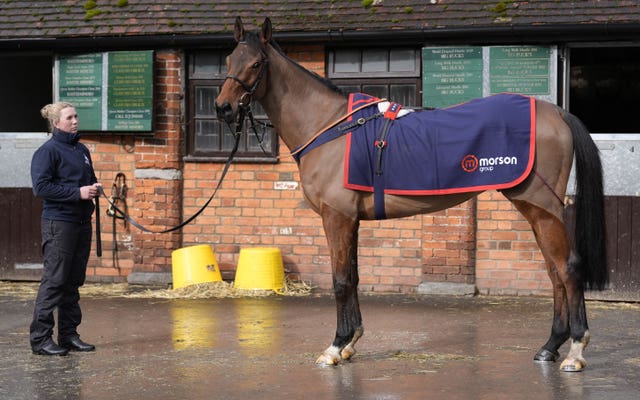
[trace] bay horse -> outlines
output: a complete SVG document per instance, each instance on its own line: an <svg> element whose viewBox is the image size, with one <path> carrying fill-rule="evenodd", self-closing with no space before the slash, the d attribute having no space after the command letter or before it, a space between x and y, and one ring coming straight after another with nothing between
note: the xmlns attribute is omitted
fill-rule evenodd
<svg viewBox="0 0 640 400"><path fill-rule="evenodd" d="M587 321L584 294L585 289L604 289L608 281L604 226L604 202L601 161L598 150L585 127L576 117L553 104L534 99L536 128L535 157L532 170L521 183L501 191L530 224L544 259L553 286L554 312L550 337L533 358L537 361L554 362L559 356L558 348L570 338L570 348L560 367L563 371L580 371L587 365L582 353L590 338ZM304 68L286 56L272 38L272 23L267 17L258 32L246 31L239 16L235 22L234 37L238 44L226 60L227 75L215 103L218 118L230 124L237 121L253 99L260 103L284 143L291 149L303 147L333 121L341 121L347 106L347 98L331 82ZM337 309L337 329L332 343L317 359L318 364L334 365L351 358L355 351L355 345L364 332L357 293L358 277L357 253L359 221L375 219L373 193L345 188L342 181L345 156L345 137L341 136L315 148L298 161L302 189L306 200L314 211L320 215L330 251L334 292ZM477 196L481 190L465 193L410 196L383 194L386 218L397 218L447 209ZM574 156L576 164L576 219L574 247L563 218L564 200Z"/></svg>

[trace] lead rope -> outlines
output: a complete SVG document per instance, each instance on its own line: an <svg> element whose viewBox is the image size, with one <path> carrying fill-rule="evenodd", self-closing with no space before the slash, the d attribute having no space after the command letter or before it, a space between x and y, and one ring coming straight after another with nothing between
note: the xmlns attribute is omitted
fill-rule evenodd
<svg viewBox="0 0 640 400"><path fill-rule="evenodd" d="M245 108L240 108L239 120L234 135L235 139L234 146L228 158L217 185L210 197L200 209L193 215L186 220L175 226L164 230L152 230L140 224L125 212L116 206L106 195L102 187L99 187L100 194L106 198L111 208L122 215L124 219L134 226L143 231L151 233L167 233L175 231L183 227L188 224L201 214L213 199L220 187L229 169L235 155L238 149L243 124L245 116ZM231 129L230 124L228 124L229 128Z"/></svg>
<svg viewBox="0 0 640 400"><path fill-rule="evenodd" d="M100 218L100 213L99 196L95 198L96 223L95 230L96 228L96 253L97 257L102 257L101 229ZM98 185L99 191L102 191L102 187Z"/></svg>
<svg viewBox="0 0 640 400"><path fill-rule="evenodd" d="M274 128L274 126L270 123L263 122L259 121L258 123L262 126L262 135L258 134L256 127L256 122L253 116L250 106L247 113L249 117L251 128L261 149L264 155L269 153L263 148L264 137L268 128Z"/></svg>

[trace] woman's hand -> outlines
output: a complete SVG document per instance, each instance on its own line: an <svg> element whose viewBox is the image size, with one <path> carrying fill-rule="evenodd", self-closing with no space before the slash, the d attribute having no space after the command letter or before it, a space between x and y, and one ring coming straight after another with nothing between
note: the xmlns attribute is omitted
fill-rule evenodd
<svg viewBox="0 0 640 400"><path fill-rule="evenodd" d="M94 183L96 184L80 187L80 196L82 200L89 200L99 196L100 194L99 188L102 186L100 183Z"/></svg>

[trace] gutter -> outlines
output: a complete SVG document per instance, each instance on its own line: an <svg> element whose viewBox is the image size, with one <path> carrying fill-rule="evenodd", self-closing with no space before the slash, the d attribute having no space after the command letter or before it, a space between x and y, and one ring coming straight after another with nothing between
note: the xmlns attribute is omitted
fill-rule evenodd
<svg viewBox="0 0 640 400"><path fill-rule="evenodd" d="M376 40L376 44L403 41L410 43L489 44L494 42L507 43L521 43L525 41L533 41L537 43L552 43L578 41L598 41L631 40L640 41L640 24L616 24L604 23L601 24L543 25L513 25L460 28L425 28L414 30L360 31L326 31L323 37L315 32L285 32L275 35L276 39L288 42L302 42L316 38L325 43L335 44Z"/></svg>
<svg viewBox="0 0 640 400"><path fill-rule="evenodd" d="M625 40L640 41L640 23L622 24L603 23L598 24L546 25L510 25L455 28L433 28L385 30L381 31L361 30L294 31L276 32L275 39L283 43L328 44L345 46L375 41L376 45L402 42L408 44L477 44L533 42L537 43L580 42ZM134 49L175 48L229 48L234 42L233 36L231 32L216 34L109 36L46 38L0 39L0 50L27 50L70 51Z"/></svg>

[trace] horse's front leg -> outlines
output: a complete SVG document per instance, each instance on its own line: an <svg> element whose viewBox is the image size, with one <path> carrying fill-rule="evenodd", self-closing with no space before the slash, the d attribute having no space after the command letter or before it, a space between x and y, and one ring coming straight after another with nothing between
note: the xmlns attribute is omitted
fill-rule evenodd
<svg viewBox="0 0 640 400"><path fill-rule="evenodd" d="M362 321L357 294L357 289L359 281L357 263L358 232L359 222L357 218L348 217L329 207L324 207L321 213L324 228L330 252L332 266L333 282L337 311L337 325L336 334L333 342L315 362L319 364L334 365L345 359L349 359L355 352L355 344L363 333Z"/></svg>

